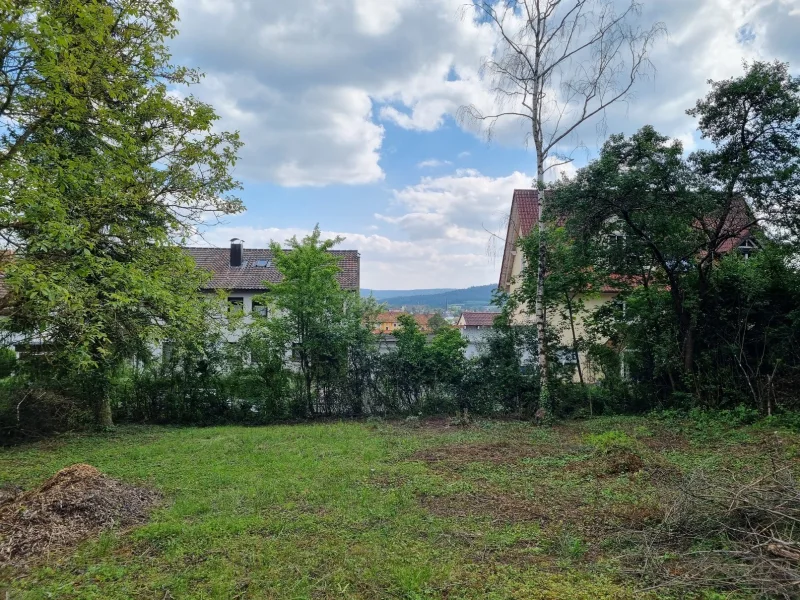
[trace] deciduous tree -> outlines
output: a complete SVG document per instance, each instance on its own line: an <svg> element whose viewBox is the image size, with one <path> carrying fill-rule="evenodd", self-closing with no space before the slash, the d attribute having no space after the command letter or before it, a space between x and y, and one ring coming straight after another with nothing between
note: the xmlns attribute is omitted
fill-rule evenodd
<svg viewBox="0 0 800 600"><path fill-rule="evenodd" d="M500 107L495 111L487 111L474 105L462 107L459 115L463 120L485 124L490 138L500 120L507 119L521 120L529 129L530 140L535 151L537 188L544 190L546 171L572 160L562 149L579 144L578 132L583 124L595 118L603 118L608 107L629 97L636 80L645 75L650 65L648 55L654 41L665 29L659 22L648 29L638 29L632 22L641 5L634 0L620 4L611 0L484 0L472 4L478 19L492 23L499 40L492 54L484 63L483 70ZM544 340L546 327L544 300L546 265L546 236L539 236L540 244L534 309L539 337ZM541 404L549 406L545 344L539 344L538 362L541 373ZM542 216L544 195L540 194L536 228L540 232L544 227Z"/></svg>
<svg viewBox="0 0 800 600"><path fill-rule="evenodd" d="M211 107L184 93L184 86L198 82L198 72L171 64L166 41L176 33L177 13L170 0L23 0L0 10L0 115L4 124L0 137L0 235L15 257L5 268L9 292L3 299L10 331L31 336L49 345L52 364L67 373L84 373L87 381L93 381L99 423L112 425L107 389L108 375L122 362L160 337L166 326L179 320L198 320L196 289L202 278L176 245L209 215L236 212L242 207L238 199L227 194L238 186L230 174L239 143L235 134L214 131L215 113Z"/></svg>

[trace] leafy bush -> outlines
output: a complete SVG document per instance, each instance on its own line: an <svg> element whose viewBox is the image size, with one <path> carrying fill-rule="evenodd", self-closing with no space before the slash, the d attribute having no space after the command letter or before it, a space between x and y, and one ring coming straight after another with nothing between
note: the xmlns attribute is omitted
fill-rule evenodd
<svg viewBox="0 0 800 600"><path fill-rule="evenodd" d="M0 379L0 440L4 443L12 443L35 437L47 436L59 432L82 428L92 421L93 413L82 400L46 387L34 385L24 377L15 376Z"/></svg>
<svg viewBox="0 0 800 600"><path fill-rule="evenodd" d="M0 379L6 378L12 375L16 367L17 361L16 352L10 348L0 348Z"/></svg>
<svg viewBox="0 0 800 600"><path fill-rule="evenodd" d="M597 451L603 454L610 454L618 452L633 452L637 450L638 446L638 442L633 438L624 432L617 430L610 430L602 433L589 435L586 439L587 444L594 447Z"/></svg>
<svg viewBox="0 0 800 600"><path fill-rule="evenodd" d="M758 410L742 404L732 409L716 410L711 410L694 407L688 410L671 409L653 412L652 416L676 428L682 429L689 428L708 436L720 435L728 430L752 424L762 420L762 416Z"/></svg>

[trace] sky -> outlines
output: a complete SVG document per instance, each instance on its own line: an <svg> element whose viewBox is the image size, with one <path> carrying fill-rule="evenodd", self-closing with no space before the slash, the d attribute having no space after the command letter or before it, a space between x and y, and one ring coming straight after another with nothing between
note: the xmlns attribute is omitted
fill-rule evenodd
<svg viewBox="0 0 800 600"><path fill-rule="evenodd" d="M339 248L360 250L362 288L405 289L481 285L498 281L502 244L513 189L531 187L535 174L534 154L527 147L523 124L506 119L491 140L477 125L460 123L458 108L472 104L489 111L496 103L480 67L497 43L495 30L463 10L466 0L177 0L180 32L171 45L174 63L199 68L206 76L190 93L213 105L219 115L218 129L239 132L244 143L234 173L244 187L239 193L247 209L206 230L198 244L224 246L235 236L251 248L309 233L317 223L325 235L345 237ZM651 48L652 70L634 86L632 98L607 112L605 128L586 127L568 141L574 161L549 173L571 175L595 155L606 134L632 133L647 123L682 141L687 152L704 143L696 133L694 120L684 112L709 90L707 81L741 75L743 60L788 60L796 74L800 65L800 0L642 0L642 12L633 22L644 28L661 21L668 31Z"/></svg>

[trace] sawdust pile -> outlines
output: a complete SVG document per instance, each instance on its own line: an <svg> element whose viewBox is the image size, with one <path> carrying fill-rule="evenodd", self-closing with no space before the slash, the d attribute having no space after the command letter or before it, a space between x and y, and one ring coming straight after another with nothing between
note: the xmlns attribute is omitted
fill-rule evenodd
<svg viewBox="0 0 800 600"><path fill-rule="evenodd" d="M59 549L71 546L98 533L103 529L125 527L146 521L150 511L161 498L157 491L131 486L106 476L91 465L76 464L59 471L39 488L24 493L8 494L0 500L0 565L21 564Z"/></svg>

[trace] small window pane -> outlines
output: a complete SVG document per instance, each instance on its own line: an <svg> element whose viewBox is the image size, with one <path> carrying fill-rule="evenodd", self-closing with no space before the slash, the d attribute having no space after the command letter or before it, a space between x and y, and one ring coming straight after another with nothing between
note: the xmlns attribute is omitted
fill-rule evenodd
<svg viewBox="0 0 800 600"><path fill-rule="evenodd" d="M270 261L265 259L256 260L254 266L259 267L266 267L270 266Z"/></svg>
<svg viewBox="0 0 800 600"><path fill-rule="evenodd" d="M241 297L228 297L228 308L229 312L239 311L240 312L244 310L244 299Z"/></svg>
<svg viewBox="0 0 800 600"><path fill-rule="evenodd" d="M253 305L253 313L259 315L263 317L268 317L268 307L254 302Z"/></svg>

